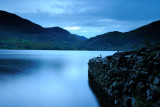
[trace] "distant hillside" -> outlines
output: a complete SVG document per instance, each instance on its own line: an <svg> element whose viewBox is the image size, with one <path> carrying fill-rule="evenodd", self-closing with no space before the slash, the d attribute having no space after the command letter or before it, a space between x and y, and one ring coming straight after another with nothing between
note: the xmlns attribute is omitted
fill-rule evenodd
<svg viewBox="0 0 160 107"><path fill-rule="evenodd" d="M128 50L135 46L139 46L145 43L152 42L160 42L160 21L157 21L152 23L139 28L131 31L130 32L122 33L117 31L113 32L111 32L96 36L97 37L93 37L85 41L84 42L82 46L85 48L93 50Z"/></svg>
<svg viewBox="0 0 160 107"><path fill-rule="evenodd" d="M46 33L47 31L42 27L41 26L34 23L26 19L24 19L14 14L5 12L6 11L0 11L0 30L12 31L24 33L29 34L37 34Z"/></svg>
<svg viewBox="0 0 160 107"><path fill-rule="evenodd" d="M78 36L76 36L72 34L68 31L62 28L58 27L54 27L50 28L44 28L48 31L53 35L54 35L56 41L60 41L58 40L63 41L76 42L78 42L86 39L81 39L80 36L76 35Z"/></svg>
<svg viewBox="0 0 160 107"><path fill-rule="evenodd" d="M72 35L81 40L86 40L89 39L83 36L81 36L74 34L72 34Z"/></svg>
<svg viewBox="0 0 160 107"><path fill-rule="evenodd" d="M78 43L79 44L84 40L77 38L79 37L74 36L69 32L59 27L45 28L26 19L24 19L14 14L3 11L0 11L0 48L7 49L79 49Z"/></svg>
<svg viewBox="0 0 160 107"><path fill-rule="evenodd" d="M160 42L160 21L157 21L139 28L126 33L118 32L118 31L106 33L89 39L85 38L85 37L72 34L66 30L62 28L58 27L45 28L26 19L24 19L14 14L3 11L0 11L0 49L49 49L62 50L60 49L67 50L129 50L132 48L130 47L140 46L144 43L153 42Z"/></svg>

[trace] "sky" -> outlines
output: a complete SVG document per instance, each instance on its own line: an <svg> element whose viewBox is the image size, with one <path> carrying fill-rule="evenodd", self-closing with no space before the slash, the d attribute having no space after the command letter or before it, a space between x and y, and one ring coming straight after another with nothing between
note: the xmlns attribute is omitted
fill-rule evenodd
<svg viewBox="0 0 160 107"><path fill-rule="evenodd" d="M160 0L0 0L0 10L8 11L9 12L14 13L33 22L38 24L44 27L53 27L58 26L63 28L69 31L74 34L78 34L79 35L88 37L88 38L105 33L115 31L127 32L129 31L150 23L154 21L160 20Z"/></svg>

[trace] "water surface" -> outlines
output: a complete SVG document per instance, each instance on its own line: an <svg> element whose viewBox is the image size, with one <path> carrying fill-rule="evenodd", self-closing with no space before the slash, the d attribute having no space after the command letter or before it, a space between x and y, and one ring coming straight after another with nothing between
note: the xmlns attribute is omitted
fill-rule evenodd
<svg viewBox="0 0 160 107"><path fill-rule="evenodd" d="M51 51L29 50L0 50L0 107L99 107L98 103L94 95L89 87L88 80L88 67L87 62L88 64L89 59L102 55L102 57L113 54L113 51Z"/></svg>

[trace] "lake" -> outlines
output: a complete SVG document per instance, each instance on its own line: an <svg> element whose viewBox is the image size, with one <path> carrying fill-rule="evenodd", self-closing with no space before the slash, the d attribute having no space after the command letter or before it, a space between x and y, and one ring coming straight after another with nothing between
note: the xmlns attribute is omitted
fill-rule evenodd
<svg viewBox="0 0 160 107"><path fill-rule="evenodd" d="M103 57L114 54L116 52L112 51L58 51L26 50L0 50L0 107L99 107L98 102L92 91L89 86L88 81L88 62L90 58L96 57L101 55Z"/></svg>

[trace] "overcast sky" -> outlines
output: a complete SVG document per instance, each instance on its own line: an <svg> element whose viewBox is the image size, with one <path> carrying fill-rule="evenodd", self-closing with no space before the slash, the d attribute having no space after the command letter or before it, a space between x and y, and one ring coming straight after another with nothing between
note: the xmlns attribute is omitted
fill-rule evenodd
<svg viewBox="0 0 160 107"><path fill-rule="evenodd" d="M68 30L72 33L88 37L92 37L101 34L112 31L117 31L126 32L139 27L143 25L147 24L153 21L160 20L160 0L0 0L0 10L4 10L9 12L14 13L22 17L32 21L44 27L48 27L59 26Z"/></svg>

